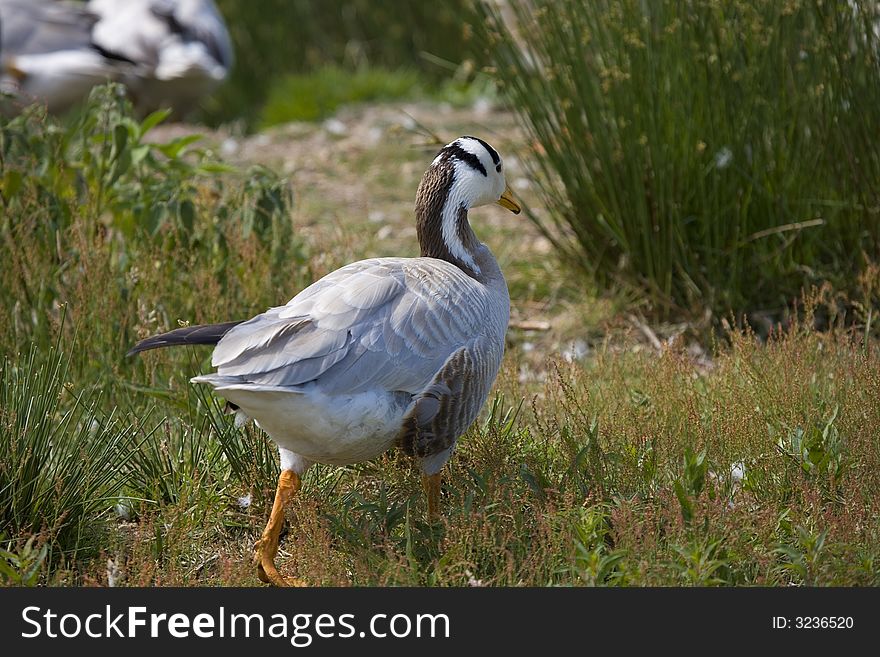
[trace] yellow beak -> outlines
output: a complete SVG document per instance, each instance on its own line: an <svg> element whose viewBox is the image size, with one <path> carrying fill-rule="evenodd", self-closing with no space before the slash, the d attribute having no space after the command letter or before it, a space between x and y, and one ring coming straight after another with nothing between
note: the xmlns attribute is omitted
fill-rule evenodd
<svg viewBox="0 0 880 657"><path fill-rule="evenodd" d="M522 211L520 207L513 198L513 194L508 184L504 192L496 203L516 214L518 214Z"/></svg>

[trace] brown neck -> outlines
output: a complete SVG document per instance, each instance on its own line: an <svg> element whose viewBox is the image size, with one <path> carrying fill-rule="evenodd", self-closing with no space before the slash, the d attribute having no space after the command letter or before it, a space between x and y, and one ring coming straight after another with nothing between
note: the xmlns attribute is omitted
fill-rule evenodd
<svg viewBox="0 0 880 657"><path fill-rule="evenodd" d="M476 252L480 245L467 220L468 207L452 194L455 172L454 166L449 160L432 166L426 173L418 189L415 208L417 233L421 251L421 256L442 259L456 265L471 277L479 278L481 273L476 263ZM447 224L444 236L444 220ZM450 241L456 242L451 246Z"/></svg>

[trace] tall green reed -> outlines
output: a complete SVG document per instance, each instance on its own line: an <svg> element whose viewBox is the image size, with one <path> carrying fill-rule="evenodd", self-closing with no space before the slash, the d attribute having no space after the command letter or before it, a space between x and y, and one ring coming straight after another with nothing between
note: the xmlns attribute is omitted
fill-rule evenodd
<svg viewBox="0 0 880 657"><path fill-rule="evenodd" d="M485 43L511 106L520 116L534 144L533 172L553 213L537 221L566 257L607 284L621 284L647 293L660 314L680 312L779 311L809 283L830 280L843 291L854 290L857 273L880 252L880 147L880 58L872 21L877 12L871 3L859 2L860 14L843 3L803 0L781 3L705 0L600 0L596 2L511 0L506 19L492 3L478 3L477 41Z"/></svg>

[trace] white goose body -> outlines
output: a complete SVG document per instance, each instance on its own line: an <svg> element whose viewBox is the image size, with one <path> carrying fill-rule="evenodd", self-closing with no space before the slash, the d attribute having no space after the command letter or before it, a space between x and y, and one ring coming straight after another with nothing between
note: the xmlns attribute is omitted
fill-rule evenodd
<svg viewBox="0 0 880 657"><path fill-rule="evenodd" d="M450 356L461 348L479 352L481 383L472 390L466 422L469 426L484 402L500 366L509 314L509 296L499 269L488 285L475 279L455 265L436 258L381 258L351 263L311 285L284 306L273 309L229 331L219 343L212 359L218 373L193 378L194 383L207 383L256 422L282 448L315 462L343 465L373 459L394 445L414 397L429 387ZM271 340L298 322L305 324L279 350L271 350ZM267 353L267 347L273 354L258 365L246 353ZM486 246L480 260L492 258Z"/></svg>
<svg viewBox="0 0 880 657"><path fill-rule="evenodd" d="M87 3L46 0L0 0L0 89L16 98L15 106L37 101L45 104L52 113L64 112L87 96L92 87L112 80L126 84L136 108L141 112L168 106L183 114L226 79L233 63L232 44L223 19L212 0L91 0Z"/></svg>

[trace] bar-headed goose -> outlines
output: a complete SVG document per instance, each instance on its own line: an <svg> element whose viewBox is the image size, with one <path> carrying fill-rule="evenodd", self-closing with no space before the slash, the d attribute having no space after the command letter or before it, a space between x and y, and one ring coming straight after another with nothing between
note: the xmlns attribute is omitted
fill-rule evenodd
<svg viewBox="0 0 880 657"><path fill-rule="evenodd" d="M415 211L421 256L412 258L389 257L364 260L340 268L303 290L285 305L273 308L247 321L188 327L143 340L130 353L180 344L215 344L212 361L218 372L193 378L192 382L208 384L261 427L279 447L282 470L271 515L256 549L255 560L261 580L278 585L289 583L274 566L285 503L299 489L301 476L312 463L350 464L374 458L396 444L419 461L431 518L438 512L441 470L460 437L477 417L501 365L509 316L509 297L505 279L491 251L477 239L468 222L468 209L495 202L518 214L519 208L507 187L500 156L487 142L466 135L445 146L429 166L417 191Z"/></svg>

